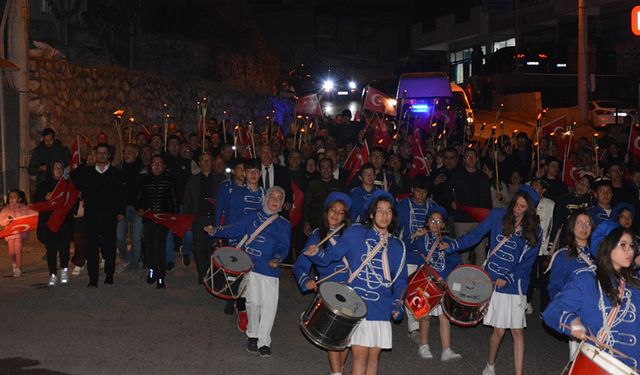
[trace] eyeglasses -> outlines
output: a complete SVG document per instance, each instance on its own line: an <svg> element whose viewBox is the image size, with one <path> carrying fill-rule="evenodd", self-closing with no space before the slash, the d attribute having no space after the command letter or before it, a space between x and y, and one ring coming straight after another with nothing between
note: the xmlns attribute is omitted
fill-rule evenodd
<svg viewBox="0 0 640 375"><path fill-rule="evenodd" d="M627 243L619 242L616 247L620 247L623 251L635 251L635 250L637 246L635 243Z"/></svg>
<svg viewBox="0 0 640 375"><path fill-rule="evenodd" d="M435 224L439 224L443 223L443 220L437 219L433 219L429 220L429 223Z"/></svg>
<svg viewBox="0 0 640 375"><path fill-rule="evenodd" d="M591 227L592 225L592 223L590 222L576 222L576 224L574 225L585 228L587 227Z"/></svg>

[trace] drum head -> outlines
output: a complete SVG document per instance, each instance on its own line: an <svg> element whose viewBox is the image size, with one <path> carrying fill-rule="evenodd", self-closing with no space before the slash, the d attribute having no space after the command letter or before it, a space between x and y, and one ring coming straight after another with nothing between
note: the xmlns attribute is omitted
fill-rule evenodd
<svg viewBox="0 0 640 375"><path fill-rule="evenodd" d="M448 292L459 301L475 304L483 302L487 300L491 297L493 290L493 285L488 275L478 267L467 265L462 265L453 270L448 277L446 281Z"/></svg>
<svg viewBox="0 0 640 375"><path fill-rule="evenodd" d="M216 250L213 255L214 261L221 266L225 270L238 273L247 272L253 267L253 263L250 257L243 251L237 248L229 247L223 247Z"/></svg>
<svg viewBox="0 0 640 375"><path fill-rule="evenodd" d="M319 294L325 302L327 306L334 310L335 313L347 316L353 318L362 318L366 316L367 312L366 303L362 299L353 289L346 285L334 282L323 282L319 288Z"/></svg>

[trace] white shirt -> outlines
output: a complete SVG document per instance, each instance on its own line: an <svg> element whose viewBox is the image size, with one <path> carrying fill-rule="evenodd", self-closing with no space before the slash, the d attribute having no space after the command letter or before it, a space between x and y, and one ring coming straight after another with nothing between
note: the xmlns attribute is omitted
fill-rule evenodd
<svg viewBox="0 0 640 375"><path fill-rule="evenodd" d="M268 166L262 166L262 170L261 173L263 184L263 189L264 187L266 191L267 189L265 183L265 176L267 169L269 172L269 187L273 187L274 185L274 167L273 163Z"/></svg>
<svg viewBox="0 0 640 375"><path fill-rule="evenodd" d="M110 163L107 163L103 170L99 168L98 164L95 165L95 169L99 174L103 174L109 169L110 165Z"/></svg>
<svg viewBox="0 0 640 375"><path fill-rule="evenodd" d="M333 173L333 177L335 180L339 180L339 175L340 169L338 168L336 168Z"/></svg>

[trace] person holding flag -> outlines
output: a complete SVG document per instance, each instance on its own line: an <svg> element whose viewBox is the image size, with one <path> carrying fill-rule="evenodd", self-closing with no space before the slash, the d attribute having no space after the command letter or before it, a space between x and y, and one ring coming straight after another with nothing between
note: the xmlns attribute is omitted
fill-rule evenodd
<svg viewBox="0 0 640 375"><path fill-rule="evenodd" d="M57 228L51 228L51 220L54 216L55 212L48 209L40 211L38 223L37 234L38 240L45 246L49 275L48 287L53 287L58 286L57 265L56 257L59 255L60 261L60 274L59 280L61 284L65 284L69 282L68 270L68 266L70 255L70 244L72 233L72 216L68 210L62 219L62 224ZM63 178L65 165L63 161L59 160L52 163L50 169L51 173L49 177L39 184L34 195L34 202L40 202L51 201L51 205L60 205L58 197L65 192L58 189L59 185L64 183Z"/></svg>
<svg viewBox="0 0 640 375"><path fill-rule="evenodd" d="M175 213L177 209L176 189L173 178L165 174L166 165L164 159L161 155L153 155L151 162L151 174L142 177L136 195L136 209L141 217L148 211L156 213ZM157 281L157 290L166 288L165 280L166 268L166 241L169 229L148 219L143 219L144 246L145 258L148 262L149 268L147 283L152 284Z"/></svg>
<svg viewBox="0 0 640 375"><path fill-rule="evenodd" d="M15 189L9 191L7 198L7 204L0 212L0 225L6 227L17 218L32 214L34 211L29 210L26 204L27 202L25 192ZM29 232L23 232L21 233L8 235L4 238L8 246L8 253L11 259L13 275L15 277L20 277L22 274L21 266L22 262L22 243L29 237Z"/></svg>

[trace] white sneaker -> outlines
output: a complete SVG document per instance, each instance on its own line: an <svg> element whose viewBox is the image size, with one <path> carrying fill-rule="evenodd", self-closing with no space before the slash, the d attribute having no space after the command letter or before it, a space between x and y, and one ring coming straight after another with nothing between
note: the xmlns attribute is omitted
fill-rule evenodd
<svg viewBox="0 0 640 375"><path fill-rule="evenodd" d="M84 268L76 265L73 270L72 273L73 276L78 276Z"/></svg>
<svg viewBox="0 0 640 375"><path fill-rule="evenodd" d="M57 276L55 274L51 274L50 277L49 281L48 286L53 287L55 287L57 284Z"/></svg>
<svg viewBox="0 0 640 375"><path fill-rule="evenodd" d="M533 308L531 303L528 303L527 306L526 310L526 314L532 314L533 312Z"/></svg>
<svg viewBox="0 0 640 375"><path fill-rule="evenodd" d="M424 359L431 359L434 357L433 356L430 350L429 345L420 345L419 348L419 356Z"/></svg>
<svg viewBox="0 0 640 375"><path fill-rule="evenodd" d="M67 267L60 270L60 278L61 284L67 284L69 280L68 271Z"/></svg>
<svg viewBox="0 0 640 375"><path fill-rule="evenodd" d="M460 354L456 353L450 348L447 348L442 351L441 356L441 361L445 362L449 361L453 361L461 359L462 357Z"/></svg>
<svg viewBox="0 0 640 375"><path fill-rule="evenodd" d="M495 365L489 365L488 362L483 370L482 375L496 375L495 369Z"/></svg>
<svg viewBox="0 0 640 375"><path fill-rule="evenodd" d="M22 272L21 269L16 267L16 268L13 269L13 277L20 277L22 276Z"/></svg>

